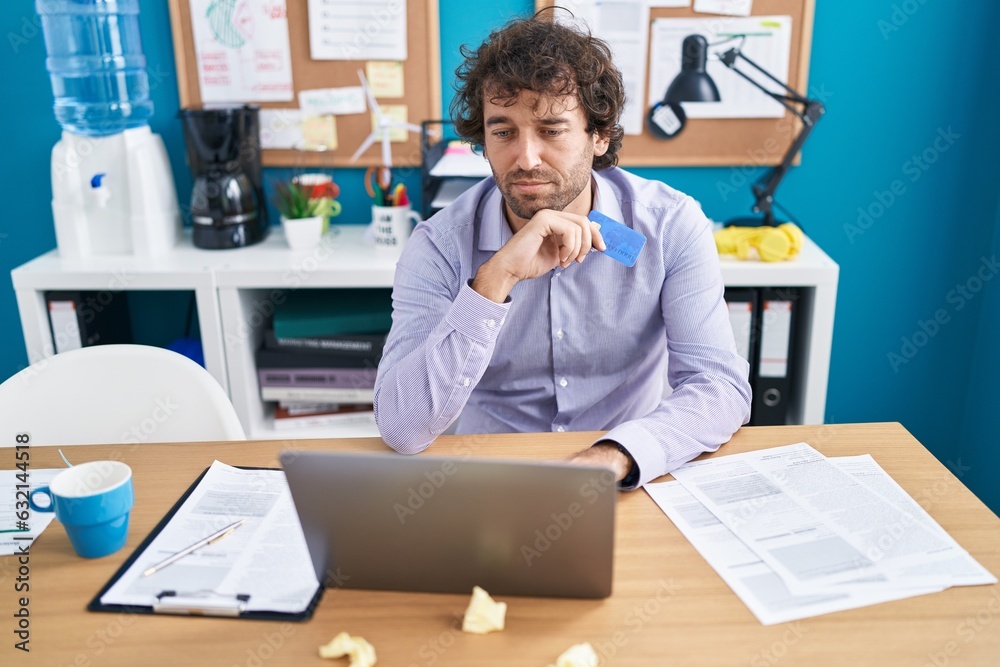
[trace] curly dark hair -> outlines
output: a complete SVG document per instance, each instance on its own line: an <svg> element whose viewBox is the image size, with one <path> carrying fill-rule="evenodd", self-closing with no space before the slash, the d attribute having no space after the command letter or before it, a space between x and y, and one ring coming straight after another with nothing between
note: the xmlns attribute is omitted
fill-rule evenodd
<svg viewBox="0 0 1000 667"><path fill-rule="evenodd" d="M625 100L624 87L621 74L613 62L610 47L603 41L587 33L557 23L540 12L531 18L513 21L493 32L477 50L462 45L461 52L466 61L456 70L456 94L450 106L456 130L464 140L481 145L485 142L484 103L488 94L492 103L507 106L515 104L520 92L524 90L557 97L574 94L582 105L587 119L587 130L609 140L608 150L602 155L594 157L593 168L598 171L617 164L624 132L618 121Z"/></svg>

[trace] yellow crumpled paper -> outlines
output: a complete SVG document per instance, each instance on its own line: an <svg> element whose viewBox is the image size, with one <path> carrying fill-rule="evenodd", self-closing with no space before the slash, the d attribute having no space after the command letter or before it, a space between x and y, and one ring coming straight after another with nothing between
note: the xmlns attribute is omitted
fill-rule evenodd
<svg viewBox="0 0 1000 667"><path fill-rule="evenodd" d="M319 653L322 658L338 658L347 656L350 660L349 667L373 667L377 661L374 647L362 637L350 635L346 632L342 632L326 645L319 647Z"/></svg>

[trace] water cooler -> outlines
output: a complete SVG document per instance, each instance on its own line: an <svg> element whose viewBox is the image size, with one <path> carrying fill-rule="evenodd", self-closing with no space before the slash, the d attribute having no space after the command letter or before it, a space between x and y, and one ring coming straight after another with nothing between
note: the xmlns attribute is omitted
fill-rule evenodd
<svg viewBox="0 0 1000 667"><path fill-rule="evenodd" d="M51 169L53 196L52 205L59 253L65 257L128 255L151 257L168 253L180 239L182 224L170 165L162 138L151 132L147 122L153 111L138 25L139 0L35 0L45 37L48 69L55 99L54 112L63 129L61 140L53 147Z"/></svg>

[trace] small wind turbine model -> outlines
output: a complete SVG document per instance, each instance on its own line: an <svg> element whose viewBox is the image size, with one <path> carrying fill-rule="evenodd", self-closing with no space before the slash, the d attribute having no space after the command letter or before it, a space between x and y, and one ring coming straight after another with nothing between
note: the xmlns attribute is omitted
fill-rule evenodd
<svg viewBox="0 0 1000 667"><path fill-rule="evenodd" d="M390 140L391 129L402 128L410 131L421 132L421 126L403 121L397 121L385 115L379 106L363 72L358 69L358 74L367 98L370 109L374 112L376 119L376 127L354 154L351 161L355 162L377 139L381 138L382 154L382 165L386 167L392 167L392 158Z"/></svg>

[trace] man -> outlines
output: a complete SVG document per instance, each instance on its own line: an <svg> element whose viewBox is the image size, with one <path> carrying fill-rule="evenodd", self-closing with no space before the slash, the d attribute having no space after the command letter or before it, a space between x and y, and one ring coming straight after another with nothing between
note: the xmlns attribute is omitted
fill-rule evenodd
<svg viewBox="0 0 1000 667"><path fill-rule="evenodd" d="M693 200L659 182L642 180L615 167L623 133L617 121L624 102L623 82L605 42L536 16L496 31L475 51L462 47L466 61L458 70L459 87L452 108L459 134L483 147L494 175L470 189L446 209L417 227L398 262L393 297L393 324L375 382L375 416L384 441L401 453L419 453L456 420L458 433L611 430L600 440L571 460L612 468L623 488L634 488L725 442L749 417L748 364L737 354L723 298L723 286L709 222ZM642 233L648 240L632 269L599 252L606 248L598 227L585 217L594 209ZM668 352L671 394L664 399L664 378Z"/></svg>

